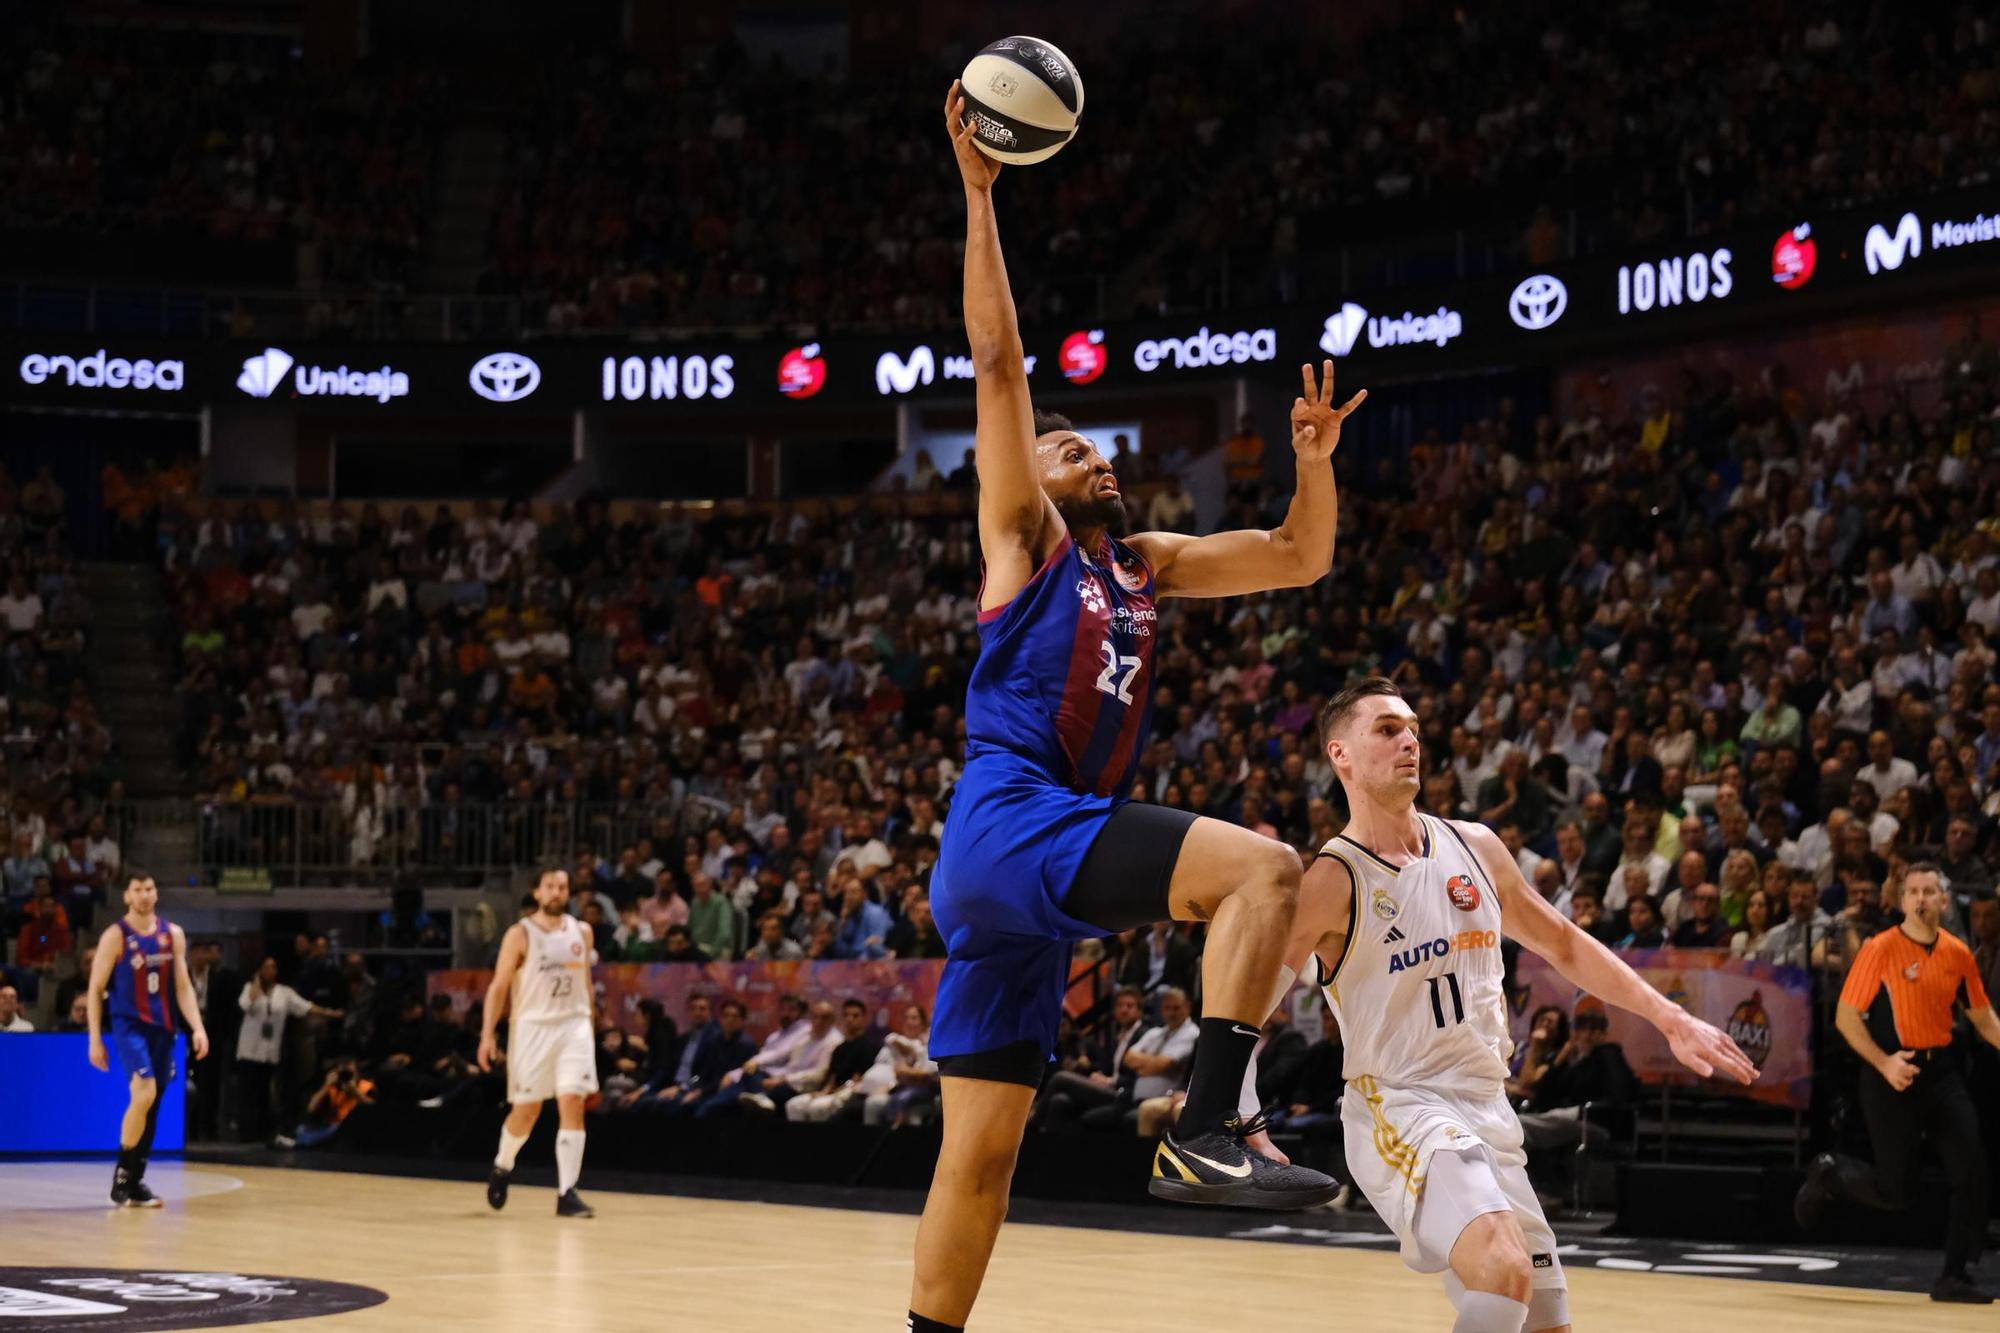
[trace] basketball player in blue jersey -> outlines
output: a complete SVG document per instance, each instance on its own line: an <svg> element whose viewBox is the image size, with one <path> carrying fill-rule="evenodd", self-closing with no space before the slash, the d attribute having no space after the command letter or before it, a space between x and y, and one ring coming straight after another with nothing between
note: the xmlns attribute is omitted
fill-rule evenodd
<svg viewBox="0 0 2000 1333"><path fill-rule="evenodd" d="M956 84L943 107L968 201L963 310L976 375L978 522L985 574L977 611L981 648L966 699L966 764L955 788L931 888L932 908L949 950L937 997L930 1047L942 1075L944 1140L918 1237L909 1329L959 1329L971 1312L1003 1215L1020 1138L1056 1038L1073 942L1171 918L1211 923L1203 973L1205 1010L1190 1088L1178 1126L1156 1152L1152 1190L1162 1198L1291 1209L1327 1201L1339 1188L1328 1177L1252 1152L1236 1112L1237 1092L1263 1019L1282 990L1279 972L1302 869L1293 849L1232 824L1122 798L1150 724L1158 598L1231 596L1311 584L1331 568L1337 505L1331 459L1344 419L1366 395L1335 406L1331 361L1317 380L1309 365L1291 414L1298 486L1282 527L1194 537L1164 532L1117 538L1125 513L1110 463L1063 419L1034 412L990 193L999 165L979 152Z"/></svg>
<svg viewBox="0 0 2000 1333"><path fill-rule="evenodd" d="M110 1197L115 1205L154 1209L162 1205L143 1180L156 1129L161 1091L172 1079L176 1002L186 1020L194 1060L204 1059L209 1048L197 994L188 970L186 941L182 929L157 915L158 890L152 877L134 872L123 893L127 914L100 935L87 991L89 1062L100 1071L109 1071L111 1061L102 1035L105 994L109 989L111 1047L128 1078L129 1096Z"/></svg>

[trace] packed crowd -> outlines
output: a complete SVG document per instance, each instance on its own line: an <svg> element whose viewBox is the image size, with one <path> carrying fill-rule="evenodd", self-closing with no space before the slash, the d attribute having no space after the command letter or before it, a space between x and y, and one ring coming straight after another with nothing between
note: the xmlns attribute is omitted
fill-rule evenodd
<svg viewBox="0 0 2000 1333"><path fill-rule="evenodd" d="M0 862L0 975L11 976L24 998L34 1001L41 981L70 950L71 929L86 930L120 859L116 831L105 818L122 801L122 788L113 775L111 735L97 714L86 647L88 615L66 531L64 490L46 468L21 484L0 464L0 830L6 858Z"/></svg>
<svg viewBox="0 0 2000 1333"><path fill-rule="evenodd" d="M0 229L167 240L191 236L242 244L294 242L304 247L300 278L342 287L400 290L413 278L431 186L433 140L444 106L443 76L430 72L352 70L334 75L301 62L294 45L282 39L87 25L58 7L14 34L0 78Z"/></svg>

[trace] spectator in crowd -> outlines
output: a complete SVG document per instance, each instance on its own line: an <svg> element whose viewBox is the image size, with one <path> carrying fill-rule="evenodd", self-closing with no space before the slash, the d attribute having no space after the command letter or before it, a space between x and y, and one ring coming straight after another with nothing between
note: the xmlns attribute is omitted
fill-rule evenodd
<svg viewBox="0 0 2000 1333"><path fill-rule="evenodd" d="M751 1058L755 1051L744 1030L746 1010L740 1001L729 998L716 1007L717 1018L711 1023L704 1018L710 1006L707 997L690 997L688 1015L688 1029L670 1072L657 1076L624 1103L653 1114L675 1117L692 1115L697 1108L720 1091L723 1078Z"/></svg>
<svg viewBox="0 0 2000 1333"><path fill-rule="evenodd" d="M657 961L676 963L705 963L710 961L709 955L696 947L688 929L683 926L675 926L668 929L663 947L658 952Z"/></svg>
<svg viewBox="0 0 2000 1333"><path fill-rule="evenodd" d="M56 1031L64 1033L88 1033L88 1001L86 995L80 992L72 997L69 1007L57 1024Z"/></svg>
<svg viewBox="0 0 2000 1333"><path fill-rule="evenodd" d="M759 942L746 953L745 958L750 961L761 962L796 961L805 958L804 950L785 933L785 917L781 911L771 910L762 917L759 924Z"/></svg>
<svg viewBox="0 0 2000 1333"><path fill-rule="evenodd" d="M23 1017L19 993L12 985L0 984L0 1033L31 1033L35 1030L33 1024Z"/></svg>
<svg viewBox="0 0 2000 1333"><path fill-rule="evenodd" d="M1627 932L1619 939L1617 947L1621 949L1650 949L1664 946L1667 941L1660 914L1652 899L1643 896L1629 901L1627 907Z"/></svg>
<svg viewBox="0 0 2000 1333"><path fill-rule="evenodd" d="M1732 935L1730 945L1731 952L1740 957L1760 957L1762 949L1773 927L1774 915L1770 894L1760 886L1748 894L1743 913L1743 927Z"/></svg>
<svg viewBox="0 0 2000 1333"><path fill-rule="evenodd" d="M1198 970L1197 952L1173 922L1160 922L1143 932L1127 932L1130 939L1124 961L1118 975L1118 985L1136 988L1152 1000L1167 988L1179 989L1184 994L1193 988Z"/></svg>
<svg viewBox="0 0 2000 1333"><path fill-rule="evenodd" d="M1053 1071L1039 1089L1035 1115L1036 1122L1047 1125L1068 1125L1084 1112L1101 1107L1117 1107L1131 1104L1131 1087L1138 1074L1123 1062L1127 1052L1145 1029L1143 993L1137 986L1121 985L1114 995L1109 1021L1100 1023L1100 1030L1088 1053L1075 1068Z"/></svg>
<svg viewBox="0 0 2000 1333"><path fill-rule="evenodd" d="M941 959L947 955L946 945L936 929L927 895L919 894L912 901L906 915L891 927L884 941L889 957L897 959Z"/></svg>
<svg viewBox="0 0 2000 1333"><path fill-rule="evenodd" d="M1130 1045L1124 1057L1124 1067L1134 1074L1131 1109L1123 1109L1118 1105L1100 1106L1082 1114L1081 1123L1091 1129L1136 1132L1139 1120L1138 1107L1152 1099L1164 1098L1181 1089L1190 1068L1199 1028L1191 1019L1187 994L1178 987L1167 986L1156 995L1162 1021Z"/></svg>
<svg viewBox="0 0 2000 1333"><path fill-rule="evenodd" d="M1728 948L1732 935L1721 913L1721 889L1713 883L1702 883L1695 891L1690 916L1673 932L1672 943L1676 948Z"/></svg>
<svg viewBox="0 0 2000 1333"><path fill-rule="evenodd" d="M1988 891L1974 896L1969 913L1969 925L1976 964L1983 983L2000 983L2000 899ZM2000 988L1988 984L1988 995L2000 993Z"/></svg>
<svg viewBox="0 0 2000 1333"><path fill-rule="evenodd" d="M842 890L841 905L834 931L835 958L855 960L872 960L887 957L888 952L884 942L891 929L891 919L887 910L867 897L867 889L857 874L849 874Z"/></svg>
<svg viewBox="0 0 2000 1333"><path fill-rule="evenodd" d="M728 900L716 892L713 877L698 871L693 878L693 895L688 904L690 937L692 942L709 960L723 961L734 957L737 944L737 913Z"/></svg>
<svg viewBox="0 0 2000 1333"><path fill-rule="evenodd" d="M780 1109L791 1122L818 1122L839 1118L860 1119L867 1093L862 1084L884 1049L883 1040L873 1032L866 1005L856 997L843 1001L840 1021L841 1043L834 1048L821 1081L807 1088L791 1084L795 1091L774 1090L754 1100L746 1096L746 1105L757 1105L766 1110Z"/></svg>
<svg viewBox="0 0 2000 1333"><path fill-rule="evenodd" d="M1810 878L1794 872L1789 884L1786 918L1766 934L1749 956L1761 961L1800 967L1821 967L1826 965L1837 928L1834 919L1820 908L1819 894Z"/></svg>
<svg viewBox="0 0 2000 1333"><path fill-rule="evenodd" d="M1322 1010L1322 1037L1306 1046L1297 1076L1278 1109L1269 1115L1272 1133L1298 1134L1317 1141L1330 1141L1337 1146L1341 1133L1341 1099L1344 1087L1341 1071L1342 1053L1337 1025L1333 1022L1330 1007Z"/></svg>
<svg viewBox="0 0 2000 1333"><path fill-rule="evenodd" d="M1600 1008L1581 1008L1573 1018L1573 1033L1537 1083L1530 1099L1531 1109L1520 1114L1524 1145L1532 1150L1574 1148L1586 1138L1582 1110L1585 1104L1609 1109L1629 1104L1637 1090L1637 1081L1618 1043L1609 1040L1607 1017ZM1600 1121L1588 1124L1588 1136L1594 1146L1608 1141L1609 1132Z"/></svg>
<svg viewBox="0 0 2000 1333"><path fill-rule="evenodd" d="M291 1019L312 1016L339 1018L342 1014L316 1006L280 980L277 956L267 954L237 1000L244 1019L239 1034L235 1065L238 1084L238 1136L249 1141L262 1141L273 1136L273 1125L285 1122L279 1083L286 1027Z"/></svg>
<svg viewBox="0 0 2000 1333"><path fill-rule="evenodd" d="M1528 1041L1518 1044L1513 1053L1509 1077L1506 1081L1506 1093L1519 1110L1532 1101L1537 1087L1559 1055L1568 1049L1570 1037L1569 1015L1558 1005L1542 1005L1530 1017Z"/></svg>
<svg viewBox="0 0 2000 1333"><path fill-rule="evenodd" d="M734 1112L742 1099L758 1098L752 1105L765 1112L775 1111L778 1097L787 1098L823 1082L833 1053L845 1038L836 1021L836 1011L830 1000L815 1001L807 1011L806 1027L795 1040L759 1054L723 1077L719 1091L695 1110L697 1118L705 1119Z"/></svg>
<svg viewBox="0 0 2000 1333"><path fill-rule="evenodd" d="M881 1053L862 1081L861 1090L865 1097L863 1119L869 1126L886 1125L897 1129L916 1118L937 1101L940 1089L939 1072L928 1053L929 1018L922 1006L912 1003L902 1008L900 1029L884 1036Z"/></svg>
<svg viewBox="0 0 2000 1333"><path fill-rule="evenodd" d="M68 963L74 951L74 942L64 909L55 900L45 882L35 897L29 902L25 918L17 934L14 972L16 976L24 976L33 982L32 999L38 996L42 985L53 986L58 965Z"/></svg>

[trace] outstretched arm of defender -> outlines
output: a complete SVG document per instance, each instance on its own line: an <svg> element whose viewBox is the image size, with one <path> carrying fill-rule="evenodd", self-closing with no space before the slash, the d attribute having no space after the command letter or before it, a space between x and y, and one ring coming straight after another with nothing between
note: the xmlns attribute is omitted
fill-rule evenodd
<svg viewBox="0 0 2000 1333"><path fill-rule="evenodd" d="M1302 366L1302 393L1291 410L1292 443L1298 468L1295 491L1284 521L1277 529L1232 531L1197 537L1161 532L1139 534L1129 539L1153 568L1157 596L1217 597L1241 595L1313 583L1331 570L1337 524L1337 494L1331 461L1345 419L1367 399L1365 389L1337 407L1334 403L1334 364L1327 359L1317 382L1311 365Z"/></svg>
<svg viewBox="0 0 2000 1333"><path fill-rule="evenodd" d="M1561 915L1522 876L1517 864L1496 835L1481 825L1455 821L1453 826L1465 836L1501 896L1503 932L1546 960L1576 986L1648 1021L1666 1037L1676 1058L1702 1077L1720 1076L1745 1084L1754 1083L1759 1071L1729 1036L1666 999L1611 950Z"/></svg>
<svg viewBox="0 0 2000 1333"><path fill-rule="evenodd" d="M1044 540L1060 520L1042 489L1034 454L1033 416L1021 337L999 239L991 189L1001 164L981 153L974 143L975 124L966 121L966 103L955 81L945 103L945 119L964 186L967 211L963 298L965 326L976 377L976 465L979 483L979 531L986 569L985 603L996 606L1009 600L1024 586L1042 557Z"/></svg>
<svg viewBox="0 0 2000 1333"><path fill-rule="evenodd" d="M498 1054L497 1037L497 1024L507 1005L515 975L524 961L526 948L525 927L517 923L507 931L485 999L482 1018L482 1033L476 1057L481 1071L489 1071Z"/></svg>

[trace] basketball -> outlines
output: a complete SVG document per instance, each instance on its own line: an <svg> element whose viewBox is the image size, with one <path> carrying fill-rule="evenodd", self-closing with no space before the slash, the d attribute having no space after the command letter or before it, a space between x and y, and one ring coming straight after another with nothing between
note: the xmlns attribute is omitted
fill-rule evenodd
<svg viewBox="0 0 2000 1333"><path fill-rule="evenodd" d="M1011 36L985 46L966 65L960 81L970 117L979 125L974 142L987 155L1007 164L1026 165L1048 160L1075 136L1083 107L1084 89L1074 63L1055 45L1034 37Z"/></svg>

